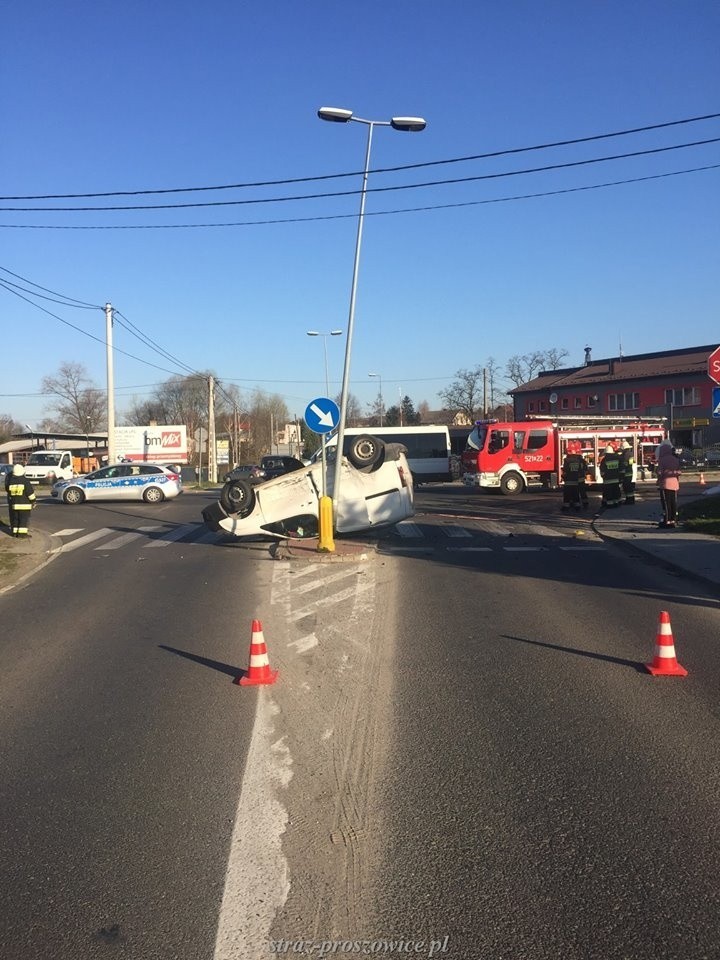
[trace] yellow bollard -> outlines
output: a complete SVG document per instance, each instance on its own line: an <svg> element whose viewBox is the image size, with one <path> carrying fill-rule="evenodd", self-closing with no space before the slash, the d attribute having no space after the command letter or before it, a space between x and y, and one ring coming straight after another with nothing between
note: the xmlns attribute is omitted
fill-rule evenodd
<svg viewBox="0 0 720 960"><path fill-rule="evenodd" d="M319 501L319 534L318 551L329 552L335 552L335 545L333 537L333 505L332 498L328 496L322 496Z"/></svg>

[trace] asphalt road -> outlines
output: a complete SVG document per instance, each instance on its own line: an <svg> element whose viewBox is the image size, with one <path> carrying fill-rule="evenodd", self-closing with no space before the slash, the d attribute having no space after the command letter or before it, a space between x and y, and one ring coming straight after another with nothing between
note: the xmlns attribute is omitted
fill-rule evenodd
<svg viewBox="0 0 720 960"><path fill-rule="evenodd" d="M692 960L717 956L720 769L717 700L718 599L711 591L599 541L586 517L562 517L556 494L507 498L451 486L420 489L414 522L379 537L377 554L337 562L272 560L266 544L225 543L198 525L202 497L186 496L171 504L42 509L68 551L20 588L1 598L3 665L0 687L1 749L0 938L3 960L92 960L109 955L137 960L262 960L281 939L289 952L313 955L326 942L403 940L447 958ZM249 622L261 617L278 683L260 690L236 687L230 680L246 664ZM659 610L669 610L686 679L652 679L641 666L652 658Z"/></svg>
<svg viewBox="0 0 720 960"><path fill-rule="evenodd" d="M719 836L720 750L717 698L720 670L717 660L718 598L713 592L592 539L590 531L572 538L553 501L539 495L531 501L468 496L449 489L423 493L418 502L421 537L392 538L386 547L395 566L394 617L398 625L391 657L393 720L374 802L376 838L372 856L381 860L368 910L382 936L449 943L445 956L541 960L703 958L720 956ZM652 679L641 667L652 658L659 610L670 611L679 657L690 677ZM472 538L449 538L443 526L475 513L488 520L462 520ZM538 532L544 524L557 527L560 537Z"/></svg>
<svg viewBox="0 0 720 960"><path fill-rule="evenodd" d="M113 527L113 533L61 556L18 590L2 597L2 676L0 680L0 727L3 732L0 801L3 827L0 842L0 950L3 960L76 960L112 956L196 959L212 955L229 847L255 711L256 695L231 683L247 664L251 618L257 615L259 556L248 550L214 549L211 544L170 542L162 549L150 549L147 532L125 548L108 549L107 544L152 523L170 531L198 520L198 502L189 496L185 503L152 509L143 504L43 508L43 522L56 529L81 528L76 540L88 531Z"/></svg>

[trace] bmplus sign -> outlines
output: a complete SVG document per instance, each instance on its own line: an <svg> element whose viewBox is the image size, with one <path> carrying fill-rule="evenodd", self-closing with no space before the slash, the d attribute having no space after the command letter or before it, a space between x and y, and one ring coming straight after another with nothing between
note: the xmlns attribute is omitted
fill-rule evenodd
<svg viewBox="0 0 720 960"><path fill-rule="evenodd" d="M115 427L115 449L117 459L163 463L167 462L186 463L188 458L186 425L154 425L156 426Z"/></svg>

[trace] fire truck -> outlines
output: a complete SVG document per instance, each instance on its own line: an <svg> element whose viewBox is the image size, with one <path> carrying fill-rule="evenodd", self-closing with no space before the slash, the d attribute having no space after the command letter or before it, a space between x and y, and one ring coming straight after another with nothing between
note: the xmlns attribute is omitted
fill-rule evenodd
<svg viewBox="0 0 720 960"><path fill-rule="evenodd" d="M608 444L619 450L623 441L627 441L632 449L634 462L634 479L642 479L652 471L657 447L667 437L666 418L640 419L635 417L593 416L581 418L568 416L550 419L528 416L525 420L517 422L502 422L495 420L479 420L469 436L462 457L464 474L463 481L466 485L500 489L504 495L517 495L535 484L553 490L561 484L561 467L570 442L579 441L582 454L588 465L587 483L601 483L599 465Z"/></svg>

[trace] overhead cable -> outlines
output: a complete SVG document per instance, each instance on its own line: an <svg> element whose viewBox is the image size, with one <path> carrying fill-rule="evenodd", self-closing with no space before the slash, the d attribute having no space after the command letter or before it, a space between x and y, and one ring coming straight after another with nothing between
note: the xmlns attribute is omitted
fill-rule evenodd
<svg viewBox="0 0 720 960"><path fill-rule="evenodd" d="M479 154L382 168L375 168L369 172L373 174L385 173L494 158L585 143L689 124L719 118L720 113L709 114L589 136ZM163 194L214 191L257 187L287 185L297 183L321 181L361 175L364 171L349 172L314 176L207 186L116 191L35 195L0 196L0 201L93 198L119 196L159 195Z"/></svg>

